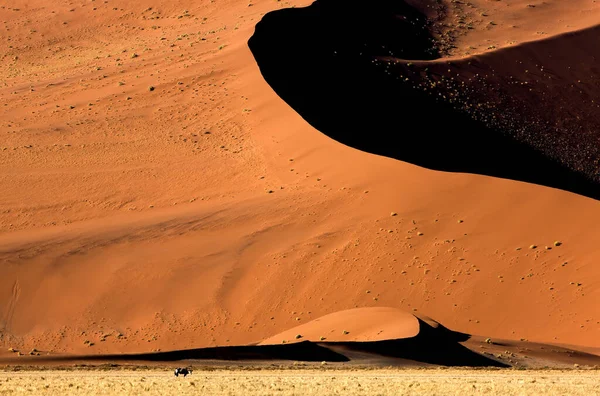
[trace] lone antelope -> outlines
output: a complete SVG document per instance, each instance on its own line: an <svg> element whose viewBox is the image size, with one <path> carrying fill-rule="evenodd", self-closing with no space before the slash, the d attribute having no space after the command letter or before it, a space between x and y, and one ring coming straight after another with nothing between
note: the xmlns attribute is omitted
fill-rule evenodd
<svg viewBox="0 0 600 396"><path fill-rule="evenodd" d="M174 375L178 377L181 373L185 378L187 375L192 373L192 371L191 369L183 368L176 368L174 372Z"/></svg>

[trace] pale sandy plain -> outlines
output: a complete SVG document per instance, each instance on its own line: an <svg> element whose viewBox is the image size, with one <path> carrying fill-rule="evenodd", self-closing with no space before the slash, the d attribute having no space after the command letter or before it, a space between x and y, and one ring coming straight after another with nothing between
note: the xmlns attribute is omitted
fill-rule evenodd
<svg viewBox="0 0 600 396"><path fill-rule="evenodd" d="M0 4L0 264L0 356L11 358L35 348L41 355L127 353L256 343L321 316L350 308L391 307L429 316L451 329L484 337L564 344L594 349L600 347L600 251L597 230L600 219L600 205L594 199L542 186L472 174L438 172L346 147L316 131L274 93L261 75L247 44L257 22L268 12L281 8L309 6L310 1L123 1L67 1L19 0ZM577 30L593 29L600 17L600 6L591 0L549 0L531 7L527 1L474 1L467 8L460 2L448 2L447 29L450 59L470 56ZM380 333L380 328L364 329L359 317L338 337ZM461 17L471 28L455 28ZM373 386L372 378L365 374L364 383ZM413 381L402 374L403 387ZM511 375L502 378L510 388Z"/></svg>
<svg viewBox="0 0 600 396"><path fill-rule="evenodd" d="M186 378L174 378L171 373L162 371L69 371L29 371L12 373L0 372L0 394L6 395L20 393L43 395L79 395L92 393L98 395L161 395L166 393L183 395L194 394L223 395L237 394L256 395L362 395L366 394L389 395L538 395L542 394L563 395L591 395L600 392L598 371L549 371L431 370L351 370L299 369L295 370L261 370L196 371Z"/></svg>

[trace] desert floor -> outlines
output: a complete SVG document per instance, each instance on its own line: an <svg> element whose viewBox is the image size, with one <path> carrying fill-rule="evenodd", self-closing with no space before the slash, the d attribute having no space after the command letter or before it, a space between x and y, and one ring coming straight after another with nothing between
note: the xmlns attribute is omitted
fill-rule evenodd
<svg viewBox="0 0 600 396"><path fill-rule="evenodd" d="M268 394L285 395L372 394L383 395L402 394L406 395L423 394L466 395L470 394L503 395L591 395L600 392L600 372L596 370L567 371L545 370L537 371L444 369L424 370L357 370L299 369L295 370L238 370L196 371L186 378L175 378L170 370L134 371L29 371L0 373L0 394L26 393L43 395L90 394L132 394L159 395L164 393L225 395L230 394L263 395Z"/></svg>

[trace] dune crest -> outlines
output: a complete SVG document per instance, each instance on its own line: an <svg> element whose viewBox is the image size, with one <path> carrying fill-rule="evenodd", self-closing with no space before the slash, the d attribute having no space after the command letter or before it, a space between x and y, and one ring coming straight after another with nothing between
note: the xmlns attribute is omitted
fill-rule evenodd
<svg viewBox="0 0 600 396"><path fill-rule="evenodd" d="M416 316L396 308L380 307L358 308L333 313L313 320L271 337L259 343L259 345L265 345L307 341L317 342L321 341L334 342L369 341L374 341L409 338L416 336L419 332L419 323Z"/></svg>

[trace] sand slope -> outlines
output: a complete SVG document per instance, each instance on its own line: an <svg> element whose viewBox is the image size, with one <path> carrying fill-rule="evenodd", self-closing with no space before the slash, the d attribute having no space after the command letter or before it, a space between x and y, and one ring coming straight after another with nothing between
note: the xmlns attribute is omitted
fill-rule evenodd
<svg viewBox="0 0 600 396"><path fill-rule="evenodd" d="M600 256L594 231L600 219L600 207L595 200L551 188L475 175L438 172L348 148L314 130L276 95L262 77L246 44L264 13L284 7L309 5L309 1L196 2L188 1L72 3L23 0L1 8L0 107L0 345L19 349L91 354L165 350L253 343L326 314L352 308L385 306L426 313L452 329L486 337L600 346L600 273L595 265ZM521 2L504 5L512 13ZM509 39L498 32L497 41Z"/></svg>
<svg viewBox="0 0 600 396"><path fill-rule="evenodd" d="M314 342L326 341L331 342L370 341L409 338L416 336L419 332L419 322L415 316L398 309L383 307L375 307L373 308L359 308L337 312L313 320L308 323L298 326L262 341L260 345L276 344L294 342L300 342L307 340Z"/></svg>
<svg viewBox="0 0 600 396"><path fill-rule="evenodd" d="M493 51L501 48L544 39L598 25L599 7L594 1L576 0L566 3L558 0L542 1L514 0L507 2L493 2L482 0L447 2L440 3L433 1L407 0L406 2L428 16L435 23L432 31L440 42L447 58L451 59Z"/></svg>

